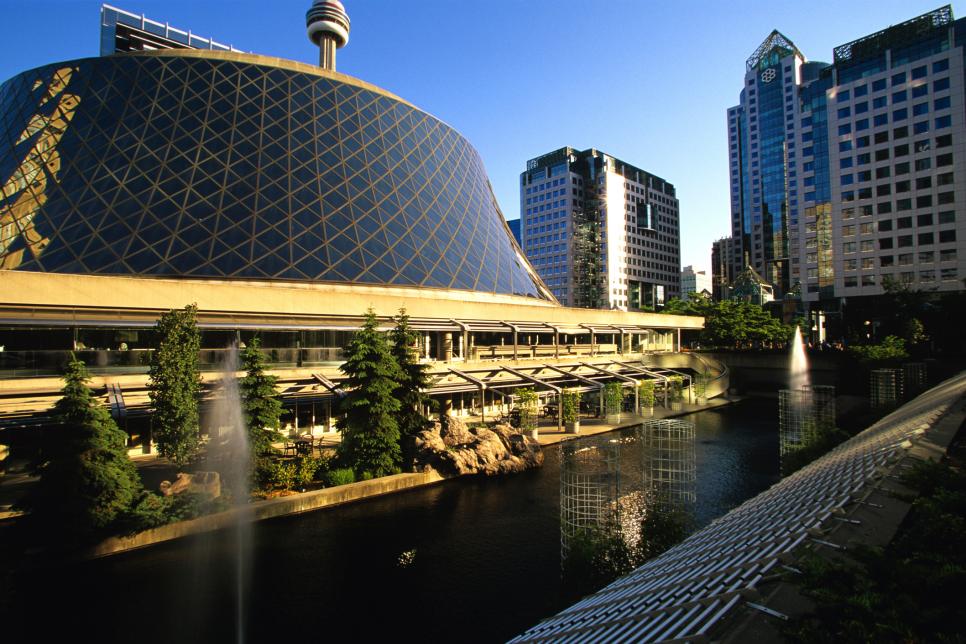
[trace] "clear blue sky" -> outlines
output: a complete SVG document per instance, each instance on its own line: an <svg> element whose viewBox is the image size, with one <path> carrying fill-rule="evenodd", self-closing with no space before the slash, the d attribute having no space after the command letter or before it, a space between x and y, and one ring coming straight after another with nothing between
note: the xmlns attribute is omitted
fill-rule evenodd
<svg viewBox="0 0 966 644"><path fill-rule="evenodd" d="M940 0L815 0L791 3L738 1L724 2L658 2L654 0L409 0L344 0L353 25L349 45L338 52L338 69L388 89L456 127L480 151L505 216L519 217L518 179L528 159L563 146L595 147L675 183L681 204L682 264L709 268L711 242L730 230L725 113L738 100L746 59L773 28L781 30L811 60L830 61L833 47L941 6ZM315 63L318 54L305 36L304 16L311 0L194 0L116 0L115 6L252 52ZM61 60L98 55L99 1L0 0L0 81L28 68Z"/></svg>

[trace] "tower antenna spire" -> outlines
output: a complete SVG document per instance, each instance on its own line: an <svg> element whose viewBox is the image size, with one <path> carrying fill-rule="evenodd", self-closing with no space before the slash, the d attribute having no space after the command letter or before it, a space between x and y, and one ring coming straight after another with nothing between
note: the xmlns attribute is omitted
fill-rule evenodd
<svg viewBox="0 0 966 644"><path fill-rule="evenodd" d="M320 47L319 66L325 69L335 71L336 67L336 50L346 45L349 39L350 21L343 5L339 0L315 0L306 15L307 35L312 42Z"/></svg>

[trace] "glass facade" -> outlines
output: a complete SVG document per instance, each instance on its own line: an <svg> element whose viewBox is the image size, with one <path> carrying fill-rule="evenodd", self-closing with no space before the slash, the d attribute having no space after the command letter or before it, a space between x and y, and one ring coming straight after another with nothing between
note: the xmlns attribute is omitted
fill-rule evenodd
<svg viewBox="0 0 966 644"><path fill-rule="evenodd" d="M77 60L23 72L0 87L0 268L41 272L307 281L450 288L553 299L511 239L477 152L454 129L399 99L352 79L272 65L253 55L166 52L162 55L127 55Z"/></svg>

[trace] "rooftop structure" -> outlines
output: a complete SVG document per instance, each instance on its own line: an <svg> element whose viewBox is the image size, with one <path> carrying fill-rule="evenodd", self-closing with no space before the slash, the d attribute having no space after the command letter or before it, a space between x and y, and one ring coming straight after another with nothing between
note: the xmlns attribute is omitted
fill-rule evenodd
<svg viewBox="0 0 966 644"><path fill-rule="evenodd" d="M149 19L143 14L136 14L105 4L101 8L101 32L100 55L105 56L121 52L146 51L169 49L205 49L219 51L240 51L229 45L225 45L193 33L173 27L168 24Z"/></svg>

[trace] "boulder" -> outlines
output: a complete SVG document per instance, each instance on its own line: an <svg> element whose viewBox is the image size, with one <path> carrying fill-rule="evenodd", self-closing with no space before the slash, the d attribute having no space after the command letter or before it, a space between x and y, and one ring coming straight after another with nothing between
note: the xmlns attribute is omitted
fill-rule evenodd
<svg viewBox="0 0 966 644"><path fill-rule="evenodd" d="M507 425L468 428L461 419L450 417L443 428L438 422L415 436L413 441L414 467L415 471L434 472L445 477L473 474L495 475L518 472L542 465L544 456L538 442Z"/></svg>
<svg viewBox="0 0 966 644"><path fill-rule="evenodd" d="M219 473L215 471L201 471L193 474L183 473L178 473L177 478L173 483L169 481L162 481L159 487L161 492L165 496L170 496L186 492L197 494L212 498L221 496L221 486Z"/></svg>

